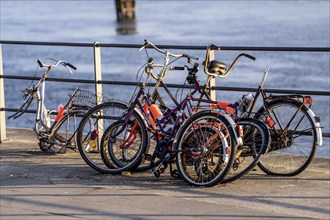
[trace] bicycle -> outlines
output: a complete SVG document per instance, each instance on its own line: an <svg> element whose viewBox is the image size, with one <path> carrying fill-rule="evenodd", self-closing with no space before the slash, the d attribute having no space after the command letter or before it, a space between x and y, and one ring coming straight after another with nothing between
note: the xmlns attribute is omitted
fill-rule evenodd
<svg viewBox="0 0 330 220"><path fill-rule="evenodd" d="M234 103L222 102L210 103L209 107L201 105L207 103L203 97L207 97L207 100L211 100L209 83L212 78L222 78L226 77L235 65L240 57L244 56L255 61L256 58L248 54L243 53L238 55L234 60L228 69L227 68L226 64L215 60L210 61L209 59L211 50L220 50L217 46L213 44L207 47L205 59L203 63L204 67L204 72L208 77L203 89L199 91L200 95L199 99L193 98L190 100L197 101L197 105L193 108L197 109L201 108L214 109L224 109L226 113L231 115L240 130L238 131L242 139L242 144L238 146L232 167L225 177L220 183L226 183L234 181L248 172L256 166L259 161L261 156L267 153L270 143L270 134L265 125L260 121L252 118L240 117L238 115L239 111L244 103L240 101ZM186 81L191 85L199 86L197 82L197 70L193 71L189 71ZM178 131L177 139L181 140L180 144L185 144L184 135L184 130L181 135ZM187 138L191 138L189 135Z"/></svg>
<svg viewBox="0 0 330 220"><path fill-rule="evenodd" d="M266 69L261 83L255 95L245 95L247 104L241 114L256 118L264 122L270 131L271 135L271 143L270 148L267 154L263 156L258 165L266 174L272 175L293 176L297 175L305 170L313 160L317 146L322 146L322 134L320 122L320 117L316 116L311 109L313 102L312 98L308 96L296 95L282 95L276 96L271 94L267 95L264 84L270 69ZM257 101L261 94L263 106L255 112L254 111Z"/></svg>
<svg viewBox="0 0 330 220"><path fill-rule="evenodd" d="M243 96L239 107L240 112L239 117L255 118L263 122L269 130L271 137L271 143L266 155L264 154L258 164L261 170L270 175L275 175L292 176L297 175L305 170L309 165L313 159L316 151L317 146L322 146L322 134L320 122L320 117L316 116L311 109L313 102L311 96L293 95L280 95L276 96L271 94L267 95L267 91L263 86L270 70L266 68L264 75L255 95L250 93ZM209 65L224 69L225 64L218 61L214 61ZM254 111L260 94L262 99L262 107ZM220 50L221 48L214 45L208 49ZM207 72L207 56L203 71ZM228 71L221 76L226 77L230 71ZM230 70L233 65L228 69Z"/></svg>
<svg viewBox="0 0 330 220"><path fill-rule="evenodd" d="M258 164L261 170L270 175L294 176L304 171L313 160L317 146L322 146L322 134L320 122L320 117L316 116L311 109L313 102L311 96L293 95L280 95L276 96L271 94L267 95L267 91L263 86L270 70L266 68L264 75L255 95L251 93L243 95L239 109L240 113L239 117L252 117L264 122L271 134L271 143L269 148L267 154L263 155ZM260 94L262 99L262 107L254 112ZM219 66L221 62L214 61L214 64ZM220 50L220 47L214 46L213 49ZM227 76L228 72L222 76Z"/></svg>
<svg viewBox="0 0 330 220"><path fill-rule="evenodd" d="M35 98L37 102L37 109L34 124L34 130L39 141L38 143L40 150L53 153L65 153L67 149L75 150L76 148L75 138L77 123L76 124L77 117L82 117L86 110L90 109L95 103L95 95L88 91L85 91L78 88L72 90L72 93L65 105L59 105L58 111L53 110L49 111L46 107L45 104L46 80L50 71L60 65L64 66L72 75L72 70L78 69L70 63L63 60L59 61L52 59L57 63L53 65L45 64L39 58L37 61L39 68L46 68L45 72L42 75L36 85L33 84L34 80L31 83L23 92L23 97L25 100L21 107L12 115L7 118L10 119L16 119L25 113ZM38 69L36 71L37 74Z"/></svg>

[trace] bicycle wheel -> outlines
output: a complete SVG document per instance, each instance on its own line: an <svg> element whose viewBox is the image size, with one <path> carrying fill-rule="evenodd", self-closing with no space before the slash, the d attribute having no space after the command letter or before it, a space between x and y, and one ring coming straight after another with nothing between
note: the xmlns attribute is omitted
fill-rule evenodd
<svg viewBox="0 0 330 220"><path fill-rule="evenodd" d="M76 132L79 122L83 117L85 113L84 111L72 111L68 114L64 114L64 115L57 123L52 130L52 132L48 140L49 145L49 149L50 149L57 153L65 153L68 148L73 150L76 149L76 140L75 136Z"/></svg>
<svg viewBox="0 0 330 220"><path fill-rule="evenodd" d="M308 112L308 108L300 102L292 99L280 99L265 104L268 109L270 114L269 116L267 112L263 107L258 111L255 117L265 122L265 123L269 128L271 136L271 144L269 152L262 157L258 165L264 172L270 175L276 175L293 176L298 174L305 170L311 162L316 152L316 142L317 144L316 130L313 122Z"/></svg>
<svg viewBox="0 0 330 220"><path fill-rule="evenodd" d="M234 160L232 168L228 173L225 178L221 183L226 183L231 182L236 180L242 176L247 173L256 166L261 156L265 154L270 144L270 134L267 128L264 123L258 120L251 118L242 118L235 120L236 124L241 126L243 133L242 142L243 144L238 147Z"/></svg>
<svg viewBox="0 0 330 220"><path fill-rule="evenodd" d="M134 112L132 116L126 125L122 119L111 124L104 132L102 136L100 146L102 146L100 149L100 153L104 163L111 169L119 169L123 167L126 167L135 160L139 160L139 162L125 169L131 171L136 169L141 163L143 158L142 155L146 152L143 148L142 154L139 152L142 144L146 144L145 135L148 135L145 131L144 126L139 126L143 123L139 116L134 115ZM117 133L123 126L125 127L123 131L115 137L112 137L112 135Z"/></svg>
<svg viewBox="0 0 330 220"><path fill-rule="evenodd" d="M186 183L198 186L213 186L219 183L225 176L231 167L236 150L235 132L226 118L219 114L208 111L201 111L186 120L180 129L174 141L174 149L178 151L176 157L177 167L181 176Z"/></svg>
<svg viewBox="0 0 330 220"><path fill-rule="evenodd" d="M138 114L134 110L131 120L137 121L139 129L141 130L141 139L136 139L133 146L137 149L135 158L122 167L117 166L111 159L109 155L108 146L109 136L107 136L109 132L108 128L116 122L120 121L124 118L127 111L127 105L117 102L108 102L96 106L87 112L79 125L77 133L77 144L79 152L86 163L92 168L102 173L115 174L119 173L137 166L141 160L141 155L145 152L148 142L146 129L143 121ZM114 142L121 141L119 137L110 141Z"/></svg>

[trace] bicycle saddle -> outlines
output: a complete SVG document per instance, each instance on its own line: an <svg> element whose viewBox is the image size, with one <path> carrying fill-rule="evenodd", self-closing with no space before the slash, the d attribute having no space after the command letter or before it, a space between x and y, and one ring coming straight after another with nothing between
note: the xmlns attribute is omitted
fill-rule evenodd
<svg viewBox="0 0 330 220"><path fill-rule="evenodd" d="M209 62L207 66L208 70L208 72L213 73L220 74L218 75L223 75L226 71L227 67L225 63L214 60L210 62Z"/></svg>

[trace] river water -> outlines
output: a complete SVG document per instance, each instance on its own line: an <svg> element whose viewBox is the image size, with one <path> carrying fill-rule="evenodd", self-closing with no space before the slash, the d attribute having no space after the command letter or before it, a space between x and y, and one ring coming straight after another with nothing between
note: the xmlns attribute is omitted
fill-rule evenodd
<svg viewBox="0 0 330 220"><path fill-rule="evenodd" d="M186 45L205 46L212 43L222 46L247 46L330 47L330 5L329 1L209 1L151 1L143 0L137 1L137 10L136 21L132 23L119 24L116 20L115 5L113 1L98 0L92 1L13 1L1 0L0 5L0 40L91 43L97 41L103 43L119 43L142 44L145 38L157 44ZM256 88L260 82L264 69L270 67L270 74L264 86L274 89L289 89L323 91L329 91L330 61L329 53L302 52L249 52L258 58L256 62L243 58L226 79L217 79L216 85ZM73 76L61 69L53 71L51 77L93 79L93 57L91 48L73 47L66 47L2 45L4 71L5 75L15 75L34 76L37 58L47 58L64 59L79 67ZM104 80L136 81L136 72L146 61L146 54L136 49L110 48L102 48L102 71ZM47 86L47 107L55 109L58 104L66 101L68 88L79 86L86 89L93 89L92 85L49 82ZM6 108L18 108L23 98L18 91L24 89L30 81L5 80ZM329 108L330 102L329 97L314 96L313 112L320 115L324 131L329 132L330 116ZM104 86L104 93L118 99L128 100L135 87ZM27 114L18 119L7 121L7 127L31 127L32 115ZM216 59L229 64L240 51L223 51L216 53ZM217 97L225 101L233 101L241 97L243 93L218 91ZM182 72L174 73L170 72L165 81L169 83L184 83L185 76ZM330 157L329 138L324 138L324 147L318 149L318 156ZM192 51L173 50L172 52L187 53L201 58L205 56L204 51ZM206 77L200 69L199 77L203 83ZM155 59L161 61L161 57L155 53L150 52Z"/></svg>

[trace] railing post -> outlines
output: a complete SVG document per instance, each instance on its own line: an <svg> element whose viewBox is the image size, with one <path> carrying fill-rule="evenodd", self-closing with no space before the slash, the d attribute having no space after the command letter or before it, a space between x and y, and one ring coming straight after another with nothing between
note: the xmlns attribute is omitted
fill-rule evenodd
<svg viewBox="0 0 330 220"><path fill-rule="evenodd" d="M99 42L94 42L94 69L95 85L96 99L96 103L97 105L102 103L103 99L102 101L103 94L102 96L102 84L97 82L102 80L101 61L101 49L99 45ZM98 137L101 137L102 137L103 133L103 121L104 120L101 119L97 120L97 129L99 132ZM100 142L101 142L100 138L98 138L98 145L97 143L98 149L100 146Z"/></svg>
<svg viewBox="0 0 330 220"><path fill-rule="evenodd" d="M5 108L4 83L4 79L2 78L3 74L3 69L2 52L2 48L0 43L0 109ZM1 143L7 140L6 133L6 122L5 111L0 111L0 143Z"/></svg>
<svg viewBox="0 0 330 220"><path fill-rule="evenodd" d="M97 82L102 80L101 62L101 49L99 45L99 42L94 42L94 67L95 85L95 91L97 95L103 94L102 93L102 84ZM95 104L99 104L102 102L101 98L97 98L97 103Z"/></svg>
<svg viewBox="0 0 330 220"><path fill-rule="evenodd" d="M212 89L209 90L210 94L209 94L212 100L216 100L216 90ZM208 87L210 88L215 86L215 82L216 82L214 77L212 77L209 81ZM209 61L211 61L215 59L215 57L214 50L210 50L209 57ZM205 65L207 65L206 63Z"/></svg>

